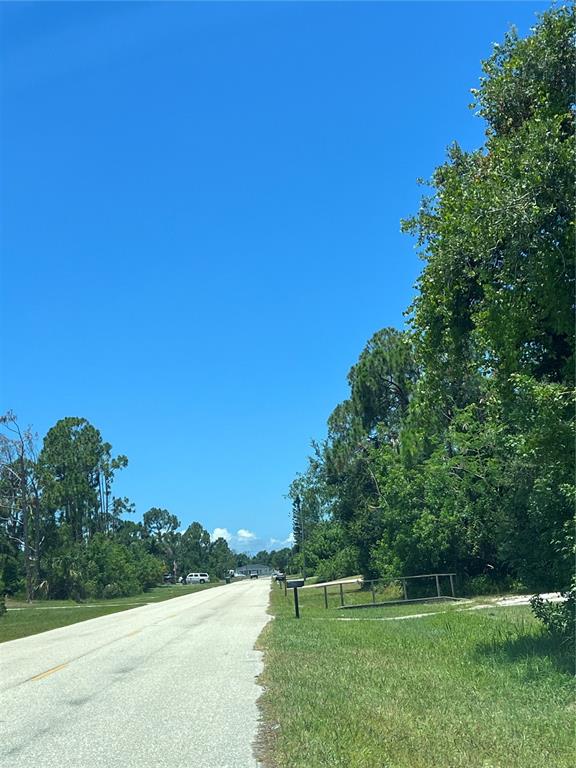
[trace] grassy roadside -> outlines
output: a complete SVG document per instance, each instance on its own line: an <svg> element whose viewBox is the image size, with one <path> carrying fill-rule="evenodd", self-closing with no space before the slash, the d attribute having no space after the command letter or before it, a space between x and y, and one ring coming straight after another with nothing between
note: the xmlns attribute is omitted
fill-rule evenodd
<svg viewBox="0 0 576 768"><path fill-rule="evenodd" d="M474 611L457 611L458 606L435 604L433 610L440 613L407 621L337 621L341 618L370 619L433 612L430 605L395 606L354 611L325 610L314 589L301 591L302 620L294 620L291 596L276 588L272 590L271 611L276 618L268 624L259 641L265 653L264 692L261 701L265 722L262 734L262 757L269 768L552 768L567 768L574 763L574 717L571 649L563 649L546 635L526 607L496 608Z"/></svg>
<svg viewBox="0 0 576 768"><path fill-rule="evenodd" d="M159 586L139 595L121 598L88 600L84 603L77 603L73 601L37 601L31 604L8 598L6 604L8 609L7 613L0 617L0 643L16 639L94 618L152 603L158 602L215 587L220 584L206 584L204 585L173 585Z"/></svg>

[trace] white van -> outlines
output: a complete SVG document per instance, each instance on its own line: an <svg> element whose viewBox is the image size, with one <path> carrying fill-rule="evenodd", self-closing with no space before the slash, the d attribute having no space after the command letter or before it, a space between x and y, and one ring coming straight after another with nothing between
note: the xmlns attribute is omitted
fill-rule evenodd
<svg viewBox="0 0 576 768"><path fill-rule="evenodd" d="M186 578L186 584L202 584L210 582L210 576L206 573L189 573Z"/></svg>

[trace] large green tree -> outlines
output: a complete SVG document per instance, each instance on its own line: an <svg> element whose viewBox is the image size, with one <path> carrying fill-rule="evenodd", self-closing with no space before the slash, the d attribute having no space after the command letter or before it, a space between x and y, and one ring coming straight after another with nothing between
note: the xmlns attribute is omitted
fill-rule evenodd
<svg viewBox="0 0 576 768"><path fill-rule="evenodd" d="M570 571L566 541L573 455L571 394L574 382L574 82L574 9L562 8L545 13L532 35L522 40L512 31L483 65L485 76L474 93L476 110L487 122L486 143L479 151L467 153L455 145L432 179L433 194L424 199L419 214L405 226L417 235L425 265L412 311L416 348L422 373L410 417L427 443L420 456L429 470L432 455L438 467L447 461L458 487L446 486L467 511L464 522L483 540L490 538L498 566L518 573L527 582L564 584ZM555 451L547 435L556 433L563 451Z"/></svg>
<svg viewBox="0 0 576 768"><path fill-rule="evenodd" d="M326 499L331 522L340 525L344 545L356 548L358 565L364 574L407 574L448 568L472 577L520 578L531 587L565 587L573 569L574 433L574 121L575 105L574 8L561 7L546 12L527 39L510 32L486 62L473 107L486 122L486 142L478 151L468 152L453 144L444 163L434 173L418 214L403 226L416 236L424 266L410 313L410 332L383 329L371 339L349 375L350 397L336 407L328 421L328 435L306 473L299 478L314 503Z"/></svg>
<svg viewBox="0 0 576 768"><path fill-rule="evenodd" d="M100 432L84 418L68 417L58 421L47 433L38 459L40 480L42 485L44 506L63 523L68 526L75 541L81 541L97 532L109 532L115 517L115 508L111 492L112 483L115 472L128 464L125 456L112 457L110 444L103 441Z"/></svg>

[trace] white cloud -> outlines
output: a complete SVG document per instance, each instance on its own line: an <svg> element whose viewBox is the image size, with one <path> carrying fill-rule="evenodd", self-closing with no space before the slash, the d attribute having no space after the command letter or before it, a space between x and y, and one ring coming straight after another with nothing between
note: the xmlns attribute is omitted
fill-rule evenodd
<svg viewBox="0 0 576 768"><path fill-rule="evenodd" d="M232 539L232 534L225 528L220 527L216 527L211 535L211 541L215 541L216 539L221 538L225 539L229 544Z"/></svg>
<svg viewBox="0 0 576 768"><path fill-rule="evenodd" d="M215 527L211 535L211 542L220 537L225 539L233 551L248 553L253 554L262 549L269 551L286 547L291 547L295 541L291 532L286 539L270 538L265 540L261 538L255 533L248 529L242 528L238 529L235 533L231 533L226 527Z"/></svg>
<svg viewBox="0 0 576 768"><path fill-rule="evenodd" d="M279 544L280 548L289 547L293 546L295 540L293 533L290 533L287 538L283 539L271 538L268 543L267 549L273 549L278 547Z"/></svg>

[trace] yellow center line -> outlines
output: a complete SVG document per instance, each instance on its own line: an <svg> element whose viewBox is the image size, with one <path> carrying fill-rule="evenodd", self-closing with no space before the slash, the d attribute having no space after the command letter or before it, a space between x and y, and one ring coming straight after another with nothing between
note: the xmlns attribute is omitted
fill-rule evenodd
<svg viewBox="0 0 576 768"><path fill-rule="evenodd" d="M37 681L45 678L64 668L68 666L69 662L65 662L28 679L30 681ZM138 629L131 632L123 637L130 637L135 635L141 632L141 629Z"/></svg>
<svg viewBox="0 0 576 768"><path fill-rule="evenodd" d="M31 681L36 681L44 678L68 666L68 662L61 664L50 669L44 672L30 678Z"/></svg>

